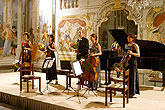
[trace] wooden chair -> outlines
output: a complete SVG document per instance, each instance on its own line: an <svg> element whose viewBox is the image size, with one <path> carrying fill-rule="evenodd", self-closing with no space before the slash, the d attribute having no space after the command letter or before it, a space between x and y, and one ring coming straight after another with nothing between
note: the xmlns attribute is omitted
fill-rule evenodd
<svg viewBox="0 0 165 110"><path fill-rule="evenodd" d="M24 63L20 65L20 91L22 91L22 82L25 81L27 82L27 93L29 93L29 80L32 80L32 89L34 89L34 79L39 79L39 90L41 93L41 77L37 76L34 76L33 64L27 63L29 62L24 62ZM22 72L24 72L24 76L23 77ZM29 75L25 75L28 73L31 73Z"/></svg>
<svg viewBox="0 0 165 110"><path fill-rule="evenodd" d="M117 78L115 80L114 78L115 82L114 84L111 84L105 87L105 106L107 106L107 99L108 89L110 92L110 102L112 102L112 91L118 91L122 92L123 96L123 108L125 108L125 94L127 98L127 104L129 101L129 68L127 71L123 70L123 79Z"/></svg>

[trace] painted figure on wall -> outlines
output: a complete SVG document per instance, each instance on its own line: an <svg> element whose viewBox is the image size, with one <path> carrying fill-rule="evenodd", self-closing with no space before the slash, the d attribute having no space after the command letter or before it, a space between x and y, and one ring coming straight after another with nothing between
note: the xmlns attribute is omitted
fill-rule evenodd
<svg viewBox="0 0 165 110"><path fill-rule="evenodd" d="M13 36L12 34L11 45L11 55L16 55L17 41L17 35L16 26L12 26L12 32Z"/></svg>
<svg viewBox="0 0 165 110"><path fill-rule="evenodd" d="M3 33L5 40L4 46L2 54L2 56L7 56L9 52L11 45L12 36L12 32L10 28L10 25L8 24L7 23L6 28L3 32Z"/></svg>
<svg viewBox="0 0 165 110"><path fill-rule="evenodd" d="M40 31L39 26L36 30L36 33L34 35L33 44L32 57L32 61L38 60L42 55L42 53L43 52L39 51L40 47L40 34L39 29Z"/></svg>
<svg viewBox="0 0 165 110"><path fill-rule="evenodd" d="M68 29L66 29L65 32L65 40L67 43L68 44L70 42L72 42L71 35L70 37L71 32L70 28Z"/></svg>
<svg viewBox="0 0 165 110"><path fill-rule="evenodd" d="M44 46L44 48L45 50L47 45L48 47L48 34L46 30L47 30L47 24L45 24L47 23L43 24L43 27L41 35L41 44L40 45Z"/></svg>
<svg viewBox="0 0 165 110"><path fill-rule="evenodd" d="M3 33L4 29L3 31L3 26L4 25L0 24L0 49L2 49L3 48L5 39L2 33Z"/></svg>
<svg viewBox="0 0 165 110"><path fill-rule="evenodd" d="M79 33L77 33L81 30L83 30L82 27L78 27L76 32L73 38L73 41L74 43L78 41L76 40L79 39Z"/></svg>
<svg viewBox="0 0 165 110"><path fill-rule="evenodd" d="M61 51L70 51L69 47L69 43L70 43L68 39L66 39L66 35L64 30L64 32L60 32L59 30L59 46Z"/></svg>
<svg viewBox="0 0 165 110"><path fill-rule="evenodd" d="M34 39L34 44L39 45L40 41L40 31L39 26L36 30L36 31Z"/></svg>

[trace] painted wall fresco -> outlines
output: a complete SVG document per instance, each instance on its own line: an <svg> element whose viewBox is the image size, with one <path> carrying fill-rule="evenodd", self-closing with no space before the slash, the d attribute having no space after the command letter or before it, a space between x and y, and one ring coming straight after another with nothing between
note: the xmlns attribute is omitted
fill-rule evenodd
<svg viewBox="0 0 165 110"><path fill-rule="evenodd" d="M59 51L72 51L72 49L69 44L74 42L75 43L78 39L79 38L78 33L79 30L83 30L83 31L86 36L86 22L83 20L78 19L80 18L72 18L74 19L69 19L63 20L59 23L58 34L58 38L59 42L58 43Z"/></svg>
<svg viewBox="0 0 165 110"><path fill-rule="evenodd" d="M165 44L165 13L160 13L162 14L157 15L154 19L153 23L154 29L151 34L151 40Z"/></svg>
<svg viewBox="0 0 165 110"><path fill-rule="evenodd" d="M0 54L1 56L16 55L17 39L16 31L17 27L16 29L17 23L17 2L19 1L15 0L13 2L9 2L9 5L11 5L12 9L8 11L12 11L9 13L8 14L10 15L9 17L10 20L7 23L5 27L3 24L3 1L1 0L0 3L0 19L1 17L0 22L1 20L0 25ZM10 23L11 18L12 20ZM10 14L12 14L11 16Z"/></svg>
<svg viewBox="0 0 165 110"><path fill-rule="evenodd" d="M0 24L4 23L3 22L3 2L4 1L0 0Z"/></svg>
<svg viewBox="0 0 165 110"><path fill-rule="evenodd" d="M3 2L4 1L0 0L0 56L2 52L2 48L4 45L4 38L2 36L3 28L3 24L2 26L3 22Z"/></svg>

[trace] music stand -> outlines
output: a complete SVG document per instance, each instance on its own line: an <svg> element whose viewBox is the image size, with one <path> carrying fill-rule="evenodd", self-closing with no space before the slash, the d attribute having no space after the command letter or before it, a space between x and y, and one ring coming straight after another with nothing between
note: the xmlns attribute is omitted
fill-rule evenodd
<svg viewBox="0 0 165 110"><path fill-rule="evenodd" d="M43 69L45 73L46 71L46 80L48 76L47 77L48 73L48 69L52 67L53 65L54 60L55 62L55 58L54 58L49 57L45 58L42 68L42 71ZM47 84L45 89L43 91L44 93L47 89L47 91L51 92L50 88L48 86L49 82L48 84L49 81L47 79L47 83L45 84Z"/></svg>
<svg viewBox="0 0 165 110"><path fill-rule="evenodd" d="M81 68L80 62L77 60L73 61L70 62L73 72L73 74L76 76L80 76L83 72ZM75 90L76 93L77 94L70 97L69 97L65 100L72 98L72 97L76 97L77 95L79 102L80 103L81 103L79 97L80 96L79 93L79 86L81 85L79 85L77 90L76 92ZM79 79L78 84L79 84L80 84L80 80ZM85 98L86 98L86 97L85 96Z"/></svg>
<svg viewBox="0 0 165 110"><path fill-rule="evenodd" d="M61 63L61 71L63 71L67 72L66 77L66 88L62 91L65 92L63 91L68 90L68 95L69 93L69 88L70 88L74 91L76 92L76 90L73 90L75 89L71 86L72 85L68 83L68 76L70 75L72 68L70 62L71 61L65 61L67 60L59 62Z"/></svg>
<svg viewBox="0 0 165 110"><path fill-rule="evenodd" d="M83 72L81 68L80 62L77 60L73 61L70 62L73 72L73 74L76 76L80 76Z"/></svg>

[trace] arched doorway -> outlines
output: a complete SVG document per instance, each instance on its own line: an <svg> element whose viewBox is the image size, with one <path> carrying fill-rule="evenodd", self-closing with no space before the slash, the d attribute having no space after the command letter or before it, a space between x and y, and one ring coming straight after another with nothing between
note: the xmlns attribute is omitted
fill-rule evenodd
<svg viewBox="0 0 165 110"><path fill-rule="evenodd" d="M111 48L111 44L112 44L114 40L113 39L113 35L112 37L109 31L111 29L124 29L127 34L129 33L133 33L137 34L137 29L138 31L137 25L134 24L136 23L132 20L128 20L127 17L129 13L127 10L115 10L113 11L107 15L107 20L104 22L102 22L99 28L99 41L101 45L102 49L109 49Z"/></svg>

